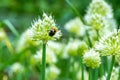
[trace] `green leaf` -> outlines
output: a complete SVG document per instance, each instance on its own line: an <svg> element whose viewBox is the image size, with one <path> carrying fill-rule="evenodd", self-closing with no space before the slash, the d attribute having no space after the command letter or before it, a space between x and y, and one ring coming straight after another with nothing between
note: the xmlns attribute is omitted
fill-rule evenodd
<svg viewBox="0 0 120 80"><path fill-rule="evenodd" d="M8 27L12 32L14 35L18 37L19 35L19 34L15 28L9 20L4 20L3 23L8 26Z"/></svg>

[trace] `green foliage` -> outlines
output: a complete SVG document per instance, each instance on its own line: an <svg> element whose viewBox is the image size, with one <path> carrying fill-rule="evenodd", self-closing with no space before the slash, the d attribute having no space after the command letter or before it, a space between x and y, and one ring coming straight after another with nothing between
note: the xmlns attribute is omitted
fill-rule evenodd
<svg viewBox="0 0 120 80"><path fill-rule="evenodd" d="M113 31L113 29L115 29L114 25L116 26L120 24L119 22L120 20L120 4L119 6L120 0L104 0L112 6L113 11L114 15L112 16L116 19L116 24L111 22L114 22L114 19L110 19L105 18L106 21L109 22L106 29L105 25L102 25L104 27L100 27L102 19L101 17L102 16L97 14L98 16L97 20L93 13L92 14L91 19L87 20L83 18L88 10L87 8L90 3L93 0L38 0L0 0L0 80L13 80L37 80L42 77L41 76L41 69L42 65L41 60L41 56L42 42L40 41L34 41L29 38L28 28L31 28L31 25L32 21L38 19L43 13L44 12L48 14L53 15L56 24L63 34L62 38L58 41L52 41L47 43L46 46L48 50L49 51L46 51L48 55L46 57L47 60L46 69L47 80L70 80L68 79L76 80L80 80L84 78L85 80L88 79L88 70L91 65L91 63L93 67L96 63L95 61L93 65L92 61L96 60L97 61L98 60L94 58L99 53L95 53L94 57L89 55L85 58L87 58L86 62L84 62L83 56L86 52L87 50L89 53L90 47L94 48L95 44L99 41L104 34ZM117 61L115 61L115 66L111 62L111 57L106 56L106 59L99 60L99 64L103 65L104 70L102 74L98 72L100 72L102 68L98 65L94 67L98 69L90 69L90 77L93 78L98 79L99 77L102 79L106 78L106 77L105 73L109 72L109 76L111 74L113 65L115 67L113 72L113 78L117 73L117 78L118 76L119 78L118 73L120 73L120 69L118 72L120 56L118 55L117 54L117 59L113 59ZM113 50L114 48L115 42L111 40L108 41L109 43ZM88 67L82 63L87 63L92 57L92 59L90 63L89 61ZM117 49L119 49L119 44L116 43ZM78 42L74 44L74 40L78 40ZM70 42L71 44L70 46L66 48L66 47ZM109 45L107 48L108 52L112 49L108 49ZM101 48L101 45L98 45L98 48ZM96 76L94 77L93 73L96 73ZM101 52L105 52L104 50L100 51ZM90 14L86 17L89 17L91 14ZM92 20L90 24L89 20ZM69 40L71 40L72 37L73 42ZM112 65L109 67L110 63ZM67 28L64 27L67 25ZM99 15L100 16L100 20L99 19ZM47 36L50 36L47 34L46 32ZM94 28L90 28L93 27L94 25ZM101 11L102 13L102 8ZM97 30L96 28L97 25ZM113 54L115 53L110 53ZM109 70L110 67L110 72Z"/></svg>

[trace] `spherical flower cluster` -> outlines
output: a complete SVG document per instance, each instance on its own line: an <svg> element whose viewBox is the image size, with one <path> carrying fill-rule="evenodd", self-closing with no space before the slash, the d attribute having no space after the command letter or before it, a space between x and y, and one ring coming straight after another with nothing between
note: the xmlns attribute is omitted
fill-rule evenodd
<svg viewBox="0 0 120 80"><path fill-rule="evenodd" d="M60 74L60 70L54 65L52 65L47 68L46 69L46 77L47 75L46 80L56 80L57 76Z"/></svg>
<svg viewBox="0 0 120 80"><path fill-rule="evenodd" d="M77 17L77 18L71 20L65 24L64 28L69 32L76 35L77 36L83 36L85 32L85 29L83 24L81 20Z"/></svg>
<svg viewBox="0 0 120 80"><path fill-rule="evenodd" d="M37 46L41 44L41 42L39 41L33 41L31 38L31 37L33 33L31 33L31 29L27 29L21 36L16 47L16 51L19 52L20 52L32 46L33 48L33 46Z"/></svg>
<svg viewBox="0 0 120 80"><path fill-rule="evenodd" d="M54 53L58 55L59 56L61 56L64 50L63 51L65 44L58 42L52 41L48 41L48 48L49 48L54 51Z"/></svg>
<svg viewBox="0 0 120 80"><path fill-rule="evenodd" d="M116 21L114 20L111 6L107 4L104 0L92 0L92 1L89 6L87 12L85 16L85 20L88 25L92 27L94 28L92 29L99 30L101 29L104 30L107 28L108 31L110 31L116 28Z"/></svg>
<svg viewBox="0 0 120 80"><path fill-rule="evenodd" d="M99 52L101 56L105 56L114 55L120 55L120 42L119 44L120 40L120 30L116 31L118 30L114 30L114 31L102 37L99 42L95 45L95 49Z"/></svg>
<svg viewBox="0 0 120 80"><path fill-rule="evenodd" d="M19 63L17 62L15 63L9 67L8 72L9 76L13 76L15 74L24 72L24 66L23 66Z"/></svg>
<svg viewBox="0 0 120 80"><path fill-rule="evenodd" d="M105 27L109 27L107 26L109 25L106 19L100 15L98 14L93 14L85 16L86 23L92 27L93 29L98 30Z"/></svg>
<svg viewBox="0 0 120 80"><path fill-rule="evenodd" d="M113 15L111 6L110 6L103 0L92 0L92 1L89 7L88 6L87 15L92 14L98 14L107 18L113 18Z"/></svg>
<svg viewBox="0 0 120 80"><path fill-rule="evenodd" d="M90 50L84 54L83 59L83 63L87 65L86 66L93 68L98 68L99 67L101 63L101 59L98 52L97 52L93 49Z"/></svg>
<svg viewBox="0 0 120 80"><path fill-rule="evenodd" d="M83 55L84 54L84 50L85 52L88 48L87 44L85 42L75 39L77 40L71 40L66 47L64 52L72 56Z"/></svg>
<svg viewBox="0 0 120 80"><path fill-rule="evenodd" d="M48 48L46 48L46 64L51 64L57 62L57 59L54 52L50 49ZM35 62L39 62L42 63L42 50L41 49L38 51L37 52L33 57L33 59Z"/></svg>
<svg viewBox="0 0 120 80"><path fill-rule="evenodd" d="M34 40L43 40L45 42L49 41L47 40L52 40L59 39L61 36L61 31L58 30L56 26L55 22L52 17L53 16L48 16L48 15L44 13L43 15L43 19L40 19L40 17L37 21L36 19L32 25L32 30L33 36L32 36Z"/></svg>
<svg viewBox="0 0 120 80"><path fill-rule="evenodd" d="M86 53L84 52L88 50L88 45L85 43L87 42L81 41L78 48L78 54L82 56Z"/></svg>

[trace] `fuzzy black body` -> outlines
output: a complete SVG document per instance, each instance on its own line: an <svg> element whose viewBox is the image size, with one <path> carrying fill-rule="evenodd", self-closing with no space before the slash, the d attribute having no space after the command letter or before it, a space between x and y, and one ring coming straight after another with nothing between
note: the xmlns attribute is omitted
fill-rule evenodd
<svg viewBox="0 0 120 80"><path fill-rule="evenodd" d="M49 36L51 36L51 37L55 35L56 31L53 29L52 28L49 32Z"/></svg>

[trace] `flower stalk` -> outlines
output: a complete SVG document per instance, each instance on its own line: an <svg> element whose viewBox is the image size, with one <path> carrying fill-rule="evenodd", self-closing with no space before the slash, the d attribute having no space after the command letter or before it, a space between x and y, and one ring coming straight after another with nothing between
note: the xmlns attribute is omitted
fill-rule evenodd
<svg viewBox="0 0 120 80"><path fill-rule="evenodd" d="M82 63L82 80L84 80L84 65Z"/></svg>
<svg viewBox="0 0 120 80"><path fill-rule="evenodd" d="M101 78L104 72L103 71L103 63L101 63L100 68L100 76ZM101 60L102 60L102 59L101 58Z"/></svg>
<svg viewBox="0 0 120 80"><path fill-rule="evenodd" d="M72 80L76 80L76 76L77 72L75 68L75 65L76 59L74 59L76 57L73 57L73 61L72 63L73 67L72 65L73 71L73 75Z"/></svg>
<svg viewBox="0 0 120 80"><path fill-rule="evenodd" d="M109 69L108 64L108 60L107 56L103 59L105 59L106 66L105 70L106 70L107 73L108 71L108 67Z"/></svg>
<svg viewBox="0 0 120 80"><path fill-rule="evenodd" d="M61 31L59 30L58 29L56 26L55 22L51 15L46 15L48 14L44 13L43 14L42 20L41 18L39 18L33 22L30 34L30 36L32 39L37 41L42 40L43 41L42 54L42 76L41 80L47 80L44 78L46 78L45 74L46 70L45 72L46 64L46 43L50 40L54 40L59 39L62 35Z"/></svg>
<svg viewBox="0 0 120 80"><path fill-rule="evenodd" d="M97 80L98 78L98 68L94 69L94 80Z"/></svg>
<svg viewBox="0 0 120 80"><path fill-rule="evenodd" d="M92 70L93 69L89 68L89 80L92 80Z"/></svg>
<svg viewBox="0 0 120 80"><path fill-rule="evenodd" d="M120 79L120 67L119 69L119 73L118 80Z"/></svg>
<svg viewBox="0 0 120 80"><path fill-rule="evenodd" d="M81 56L80 60L81 58L81 66L82 72L81 77L82 75L82 80L84 80L84 66L83 61L83 57Z"/></svg>
<svg viewBox="0 0 120 80"><path fill-rule="evenodd" d="M43 49L42 54L42 80L47 80L45 79L46 75L45 77L46 68L45 70L46 66L46 42L43 42L43 46L42 51Z"/></svg>
<svg viewBox="0 0 120 80"><path fill-rule="evenodd" d="M111 75L112 71L115 61L115 56L113 54L112 59L112 61L110 66L110 70L108 71L107 80L110 80Z"/></svg>

